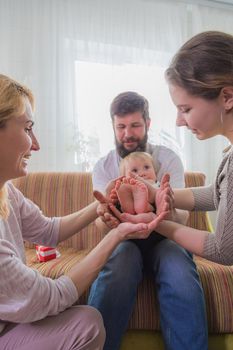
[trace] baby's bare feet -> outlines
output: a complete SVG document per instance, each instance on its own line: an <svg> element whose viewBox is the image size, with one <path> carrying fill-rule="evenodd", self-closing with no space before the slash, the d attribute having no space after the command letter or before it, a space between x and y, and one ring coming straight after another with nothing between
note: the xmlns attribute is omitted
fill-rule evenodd
<svg viewBox="0 0 233 350"><path fill-rule="evenodd" d="M134 179L134 183L130 186L132 186L132 190L134 203L134 209L136 213L137 214L146 213L151 210L150 209L148 202L148 190L146 185Z"/></svg>
<svg viewBox="0 0 233 350"><path fill-rule="evenodd" d="M131 214L138 214L147 212L151 211L151 207L148 202L148 190L146 185L135 179L131 178L123 178L122 180L117 181L114 190L117 194L118 199L120 203L122 211Z"/></svg>
<svg viewBox="0 0 233 350"><path fill-rule="evenodd" d="M123 181L117 181L116 184L115 189L121 206L121 210L124 212L131 214L135 214L134 205L134 203L132 191L132 187L128 180L127 179L123 179Z"/></svg>
<svg viewBox="0 0 233 350"><path fill-rule="evenodd" d="M118 202L118 196L115 188L113 188L110 193L109 197L111 202L115 204Z"/></svg>

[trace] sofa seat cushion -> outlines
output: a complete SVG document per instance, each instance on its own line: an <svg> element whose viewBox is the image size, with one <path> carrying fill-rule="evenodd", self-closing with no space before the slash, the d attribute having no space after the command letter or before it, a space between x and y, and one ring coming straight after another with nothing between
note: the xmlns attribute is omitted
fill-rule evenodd
<svg viewBox="0 0 233 350"><path fill-rule="evenodd" d="M61 257L45 262L39 262L37 257L35 248L26 248L26 258L28 266L37 270L43 275L50 278L55 279L67 273L74 265L85 257L90 251L90 249L76 250L78 249L62 247L57 247ZM86 303L88 292L87 290L79 299L78 302L80 304Z"/></svg>
<svg viewBox="0 0 233 350"><path fill-rule="evenodd" d="M222 265L212 262L200 257L195 257L195 260L200 277L204 292L207 312L209 331L212 333L233 333L233 266L226 266Z"/></svg>
<svg viewBox="0 0 233 350"><path fill-rule="evenodd" d="M205 299L208 323L209 331L211 333L233 333L233 266L224 266L211 262L199 257L194 258L203 288ZM133 312L133 316L130 321L129 328L133 329L160 330L159 313L159 307L153 282L151 278L145 277L138 290L136 305Z"/></svg>
<svg viewBox="0 0 233 350"><path fill-rule="evenodd" d="M69 214L82 208L94 200L92 190L91 173L32 173L13 181L16 186L22 191L24 195L37 204L46 216L61 216ZM195 258L203 287L205 298L209 328L210 332L221 333L233 333L233 267L221 266L200 258ZM71 268L75 263L79 261L88 253L89 249L94 246L99 242L103 235L102 233L97 231L96 225L93 223L61 244L63 245L57 249L62 253L60 258L43 263L39 263L36 259L36 255L35 248L31 249L33 244L25 244L27 256L28 265L39 270L44 275L53 278L57 278ZM137 301L129 325L131 329L152 330L159 330L159 309L155 290L152 279L145 277L138 290ZM206 213L194 211L190 215L188 225L201 230L211 230ZM185 173L185 178L186 186L200 186L204 185L205 176L200 173ZM85 303L87 299L88 291L77 301L80 303Z"/></svg>
<svg viewBox="0 0 233 350"><path fill-rule="evenodd" d="M211 262L199 257L195 257L195 260L204 292L206 305L209 332L214 333L233 333L233 266L224 266ZM152 279L145 276L138 289L136 304L130 321L129 328L133 329L160 330L159 311L159 307ZM72 248L59 247L58 249L61 254L59 258L54 259L44 263L39 262L37 258L35 249L26 248L27 265L38 270L43 275L54 279L64 274L87 255L90 249L79 250ZM88 291L80 297L78 303L86 303L88 294Z"/></svg>

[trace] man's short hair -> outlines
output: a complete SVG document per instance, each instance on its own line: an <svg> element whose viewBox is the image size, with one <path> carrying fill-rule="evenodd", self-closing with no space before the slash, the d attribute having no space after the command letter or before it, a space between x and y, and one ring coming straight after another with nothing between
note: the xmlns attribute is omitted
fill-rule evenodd
<svg viewBox="0 0 233 350"><path fill-rule="evenodd" d="M110 114L112 119L112 121L115 115L120 116L124 116L130 113L141 112L144 120L149 119L150 119L149 114L149 104L146 98L142 96L135 92L128 91L120 94L115 97L111 104L110 109Z"/></svg>

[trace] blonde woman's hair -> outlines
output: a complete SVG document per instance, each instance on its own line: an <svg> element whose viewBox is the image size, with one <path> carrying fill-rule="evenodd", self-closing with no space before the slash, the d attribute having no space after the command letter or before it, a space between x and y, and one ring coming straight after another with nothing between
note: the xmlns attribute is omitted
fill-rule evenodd
<svg viewBox="0 0 233 350"><path fill-rule="evenodd" d="M0 129L5 127L8 120L14 117L18 117L25 112L25 98L28 98L33 110L34 108L34 98L32 92L26 87L22 85L16 81L4 75L0 74ZM5 186L0 189L0 217L6 219L9 214L8 199L8 195L7 190Z"/></svg>
<svg viewBox="0 0 233 350"><path fill-rule="evenodd" d="M156 166L154 162L153 158L149 153L143 152L133 152L129 154L126 157L121 160L119 169L120 171L120 175L123 176L124 176L126 171L126 167L127 165L130 160L134 160L139 159L147 161L149 160L152 163L155 173L157 172Z"/></svg>
<svg viewBox="0 0 233 350"><path fill-rule="evenodd" d="M9 215L8 197L7 188L6 186L5 186L2 187L0 191L0 218L6 219Z"/></svg>

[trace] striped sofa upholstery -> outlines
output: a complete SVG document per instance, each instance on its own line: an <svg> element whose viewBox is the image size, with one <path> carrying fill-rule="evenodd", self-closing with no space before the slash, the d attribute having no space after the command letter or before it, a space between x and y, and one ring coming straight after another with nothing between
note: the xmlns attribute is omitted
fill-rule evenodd
<svg viewBox="0 0 233 350"><path fill-rule="evenodd" d="M78 210L93 201L91 173L32 173L25 177L14 180L14 184L22 191L25 196L29 198L38 205L47 216L62 216ZM209 329L210 333L233 333L233 267L222 266L196 256L195 259L203 288L205 296ZM66 241L61 243L58 248L61 254L61 257L45 263L39 263L36 257L34 245L25 242L25 245L28 265L39 270L44 275L52 278L56 278L65 273L78 261L80 261L101 238L101 233L97 231L94 222L87 227ZM160 330L159 317L159 310L154 287L151 279L145 277L138 290L137 299L135 307L129 325L129 329ZM209 230L210 226L206 213L200 212L192 212L187 225L204 230ZM205 177L202 173L185 173L186 187L204 185ZM88 292L79 299L79 303L85 303Z"/></svg>

